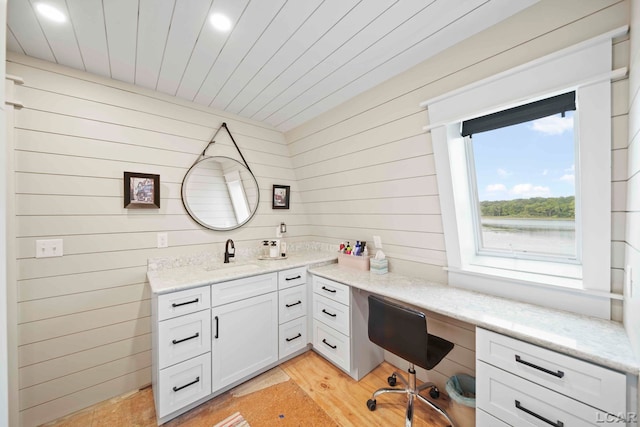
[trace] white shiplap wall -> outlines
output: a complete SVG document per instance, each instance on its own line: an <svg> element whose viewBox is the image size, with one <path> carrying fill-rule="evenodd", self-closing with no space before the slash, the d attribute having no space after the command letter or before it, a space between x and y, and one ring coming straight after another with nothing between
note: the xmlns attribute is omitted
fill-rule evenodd
<svg viewBox="0 0 640 427"><path fill-rule="evenodd" d="M283 135L267 126L150 91L10 53L7 65L8 73L22 77L25 85L15 86L16 96L25 106L15 112L15 183L18 351L20 417L23 427L40 424L150 383L150 294L145 275L147 258L209 250L222 252L225 239L233 238L237 248L256 246L261 239L275 236L275 227L285 220L291 241L306 233L306 220L302 213L296 181ZM228 232L205 230L188 217L180 199L181 180L222 122L226 122L257 178L260 191L259 212L244 228ZM160 174L161 209L129 210L123 208L123 171ZM35 259L36 239L63 238L64 257ZM272 184L291 185L291 210L271 210ZM234 146L223 138L206 152L239 159ZM168 232L169 249L156 249L156 232Z"/></svg>
<svg viewBox="0 0 640 427"><path fill-rule="evenodd" d="M435 281L446 282L446 275L442 267L447 265L430 133L421 130L427 123L427 113L417 106L420 102L627 24L629 1L572 0L564 1L542 0L534 6L363 94L287 133L286 137L289 144L301 199L309 214L310 232L314 239L334 243L343 240L365 240L371 243L375 234L382 237L385 252L390 259L390 271L412 274L421 274ZM626 163L626 151L617 152L626 142L627 80L613 83L613 192L614 240L612 244L612 291L621 293L620 271L623 262L624 228L618 221L624 218L625 183L618 170ZM474 372L474 360L467 354L452 354L445 363L435 369L432 379L439 381L456 372ZM464 350L474 351L473 336L467 337L468 325L458 325L445 318L435 320L445 335ZM628 62L628 39L617 40L614 49L615 67L626 66ZM622 320L620 301L612 303L614 318Z"/></svg>
<svg viewBox="0 0 640 427"><path fill-rule="evenodd" d="M631 41L630 58L628 139L623 148L627 153L628 161L622 183L626 188L627 192L626 209L626 229L624 243L625 265L632 268L631 276L633 283L631 295L625 294L624 320L625 326L636 354L640 359L640 32L640 4L634 0L631 7Z"/></svg>

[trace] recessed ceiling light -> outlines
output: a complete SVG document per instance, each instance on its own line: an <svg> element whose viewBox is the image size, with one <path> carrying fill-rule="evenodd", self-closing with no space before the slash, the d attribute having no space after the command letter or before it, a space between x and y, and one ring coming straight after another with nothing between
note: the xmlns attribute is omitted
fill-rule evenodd
<svg viewBox="0 0 640 427"><path fill-rule="evenodd" d="M39 14L44 17L52 21L61 23L66 21L67 19L66 15L58 9L50 5L43 3L37 3L35 6Z"/></svg>
<svg viewBox="0 0 640 427"><path fill-rule="evenodd" d="M220 31L229 31L232 26L230 19L226 16L219 13L215 13L210 16L209 20L213 27Z"/></svg>

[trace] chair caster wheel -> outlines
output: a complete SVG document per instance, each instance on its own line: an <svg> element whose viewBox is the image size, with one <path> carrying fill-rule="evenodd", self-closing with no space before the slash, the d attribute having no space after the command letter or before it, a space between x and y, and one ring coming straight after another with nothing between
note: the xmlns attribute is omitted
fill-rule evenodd
<svg viewBox="0 0 640 427"><path fill-rule="evenodd" d="M389 385L390 386L392 387L396 385L397 381L395 374L392 374L394 375L389 376L387 380Z"/></svg>
<svg viewBox="0 0 640 427"><path fill-rule="evenodd" d="M376 400L372 399L369 399L367 402L367 406L370 411L374 411L376 408Z"/></svg>
<svg viewBox="0 0 640 427"><path fill-rule="evenodd" d="M434 399L438 399L440 395L439 389L436 387L432 387L429 392L429 395Z"/></svg>

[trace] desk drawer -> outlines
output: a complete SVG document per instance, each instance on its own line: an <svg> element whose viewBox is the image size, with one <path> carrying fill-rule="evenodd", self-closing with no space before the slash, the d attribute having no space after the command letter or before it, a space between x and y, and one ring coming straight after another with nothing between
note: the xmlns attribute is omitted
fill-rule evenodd
<svg viewBox="0 0 640 427"><path fill-rule="evenodd" d="M215 284L211 285L211 306L215 307L256 296L276 291L277 289L277 273L272 273L249 277Z"/></svg>
<svg viewBox="0 0 640 427"><path fill-rule="evenodd" d="M349 307L318 294L313 294L313 312L314 318L335 329L345 335L350 336L349 319Z"/></svg>
<svg viewBox="0 0 640 427"><path fill-rule="evenodd" d="M613 424L617 420L612 416L580 402L536 384L483 362L477 362L477 382L476 391L477 407L483 410L510 425L521 427L532 426L544 426L548 425L570 427L597 426L609 421Z"/></svg>
<svg viewBox="0 0 640 427"><path fill-rule="evenodd" d="M333 300L349 306L350 296L349 288L348 286L331 280L316 276L313 277L313 289L314 293L324 296Z"/></svg>
<svg viewBox="0 0 640 427"><path fill-rule="evenodd" d="M210 310L208 309L199 312L159 322L158 329L158 344L159 366L160 369L170 366L188 359L210 351L211 347L211 327Z"/></svg>
<svg viewBox="0 0 640 427"><path fill-rule="evenodd" d="M158 315L159 321L191 313L209 308L210 304L210 286L205 286L159 295L157 299Z"/></svg>
<svg viewBox="0 0 640 427"><path fill-rule="evenodd" d="M313 322L313 345L316 350L329 360L346 371L350 373L350 341L348 337L333 329L314 319Z"/></svg>
<svg viewBox="0 0 640 427"><path fill-rule="evenodd" d="M491 415L480 409L476 409L476 426L481 427L509 427L509 425L496 418ZM451 415L451 413L448 414Z"/></svg>
<svg viewBox="0 0 640 427"><path fill-rule="evenodd" d="M300 267L291 269L278 272L278 289L284 289L306 283L307 267Z"/></svg>
<svg viewBox="0 0 640 427"><path fill-rule="evenodd" d="M159 390L155 392L159 394L159 399L158 418L161 418L185 406L211 394L211 352L162 370L159 372Z"/></svg>
<svg viewBox="0 0 640 427"><path fill-rule="evenodd" d="M483 329L477 327L476 338L476 355L478 359L539 384L605 411L614 414L626 412L626 378L624 374L547 349Z"/></svg>

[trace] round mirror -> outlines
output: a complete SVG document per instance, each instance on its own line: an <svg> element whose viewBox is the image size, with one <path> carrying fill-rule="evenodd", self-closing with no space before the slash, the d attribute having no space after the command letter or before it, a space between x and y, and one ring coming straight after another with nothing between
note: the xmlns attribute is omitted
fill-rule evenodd
<svg viewBox="0 0 640 427"><path fill-rule="evenodd" d="M259 199L259 189L255 177L246 166L232 158L217 156L203 158L194 164L187 172L182 184L182 201L189 215L197 222L207 228L215 230L231 230L241 226L250 220L257 210Z"/></svg>

